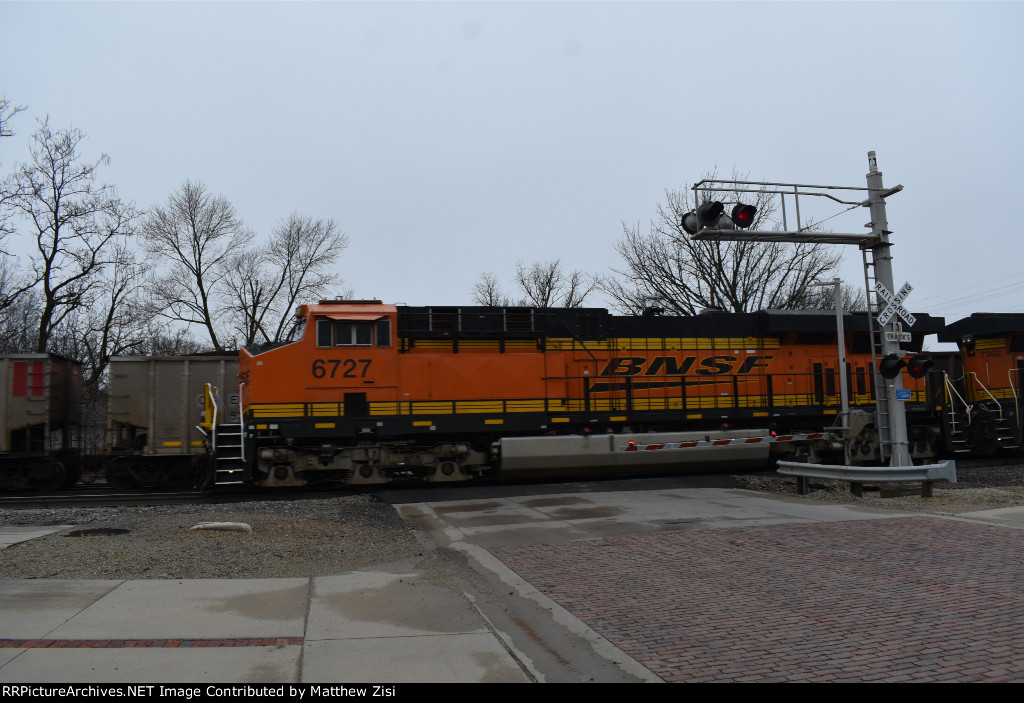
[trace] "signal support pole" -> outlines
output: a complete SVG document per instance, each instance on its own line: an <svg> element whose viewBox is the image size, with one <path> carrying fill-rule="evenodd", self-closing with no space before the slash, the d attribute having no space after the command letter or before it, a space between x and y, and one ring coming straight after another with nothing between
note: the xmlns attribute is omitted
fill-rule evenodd
<svg viewBox="0 0 1024 703"><path fill-rule="evenodd" d="M702 180L694 185L695 202L700 202L697 191L735 193L777 194L782 197L783 231L763 231L732 229L732 220L722 224L708 224L718 217L700 217L707 207L683 216L682 227L694 240L787 242L800 243L857 244L863 250L871 252L876 286L881 283L898 308L871 310L871 300L877 300L880 293L868 287L867 294L871 332L875 333L875 315L881 312L885 321L877 332L883 358L890 354L902 355L899 348L900 333L893 317L897 313L905 317L909 327L914 325L913 317L902 308L902 300L910 290L909 286L894 296L889 234L884 198L902 190L901 184L886 190L877 167L875 152L870 150L867 188L829 185L815 185L769 182ZM908 467L913 465L909 450L905 409L902 399L902 379L899 375L891 380L883 378L876 366L876 423L883 460L888 454L890 467ZM870 234L813 232L800 225L799 195L823 197L853 207L866 206L870 211ZM793 196L796 206L797 229L786 232L785 195ZM833 195L829 191L867 191L867 200L843 200Z"/></svg>
<svg viewBox="0 0 1024 703"><path fill-rule="evenodd" d="M889 235L882 174L878 169L875 152L868 151L869 171L867 175L868 195L868 205L871 217L870 226L875 242L871 247L875 278L876 282L883 284L890 291L894 291ZM896 391L902 390L902 374L889 381L879 378L879 388L884 390L884 399L878 394L879 415L884 402L889 424L891 446L890 467L913 466L909 451L905 409ZM887 335L880 330L883 357L892 354L900 355L899 342L894 339L896 335ZM889 322L882 326L887 328L895 323Z"/></svg>

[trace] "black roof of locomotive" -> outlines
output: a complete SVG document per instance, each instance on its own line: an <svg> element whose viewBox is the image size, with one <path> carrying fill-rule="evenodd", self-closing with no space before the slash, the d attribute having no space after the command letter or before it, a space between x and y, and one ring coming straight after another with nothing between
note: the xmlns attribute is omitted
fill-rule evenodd
<svg viewBox="0 0 1024 703"><path fill-rule="evenodd" d="M981 338L1024 332L1024 313L974 313L970 317L959 320L949 325L940 333L938 338L940 342L957 342L966 336Z"/></svg>
<svg viewBox="0 0 1024 703"><path fill-rule="evenodd" d="M418 307L398 306L400 333L435 336L441 332L431 325L431 317L438 315L459 315L459 324L443 336L472 336L506 332L504 322L506 315L530 316L532 328L527 334L560 337L587 329L581 336L589 338L624 337L731 337L775 335L790 332L834 332L836 328L834 310L770 310L751 313L734 313L712 310L693 316L657 315L633 316L614 316L605 308L533 308L476 306L454 307ZM944 318L931 316L925 313L915 313L916 323L909 331L917 335L935 334L945 325ZM844 316L844 330L849 333L868 332L867 312L847 312Z"/></svg>

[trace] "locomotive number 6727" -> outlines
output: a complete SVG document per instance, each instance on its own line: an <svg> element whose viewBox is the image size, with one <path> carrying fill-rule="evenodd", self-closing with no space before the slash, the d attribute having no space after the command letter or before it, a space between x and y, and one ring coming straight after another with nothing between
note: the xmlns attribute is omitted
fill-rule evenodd
<svg viewBox="0 0 1024 703"><path fill-rule="evenodd" d="M340 377L343 378L366 378L373 359L322 359L318 358L313 361L312 368L312 374L315 379Z"/></svg>

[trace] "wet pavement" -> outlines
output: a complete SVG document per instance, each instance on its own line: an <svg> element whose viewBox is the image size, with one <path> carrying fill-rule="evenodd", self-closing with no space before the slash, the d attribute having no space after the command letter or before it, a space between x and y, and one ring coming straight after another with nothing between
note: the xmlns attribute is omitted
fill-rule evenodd
<svg viewBox="0 0 1024 703"><path fill-rule="evenodd" d="M433 548L460 565L445 584L430 580L415 560L315 578L117 581L0 580L0 682L357 682L922 681L1024 681L1024 508L999 509L955 517L889 512L671 480L423 492L381 493L405 519L426 531ZM6 530L5 544L68 527Z"/></svg>

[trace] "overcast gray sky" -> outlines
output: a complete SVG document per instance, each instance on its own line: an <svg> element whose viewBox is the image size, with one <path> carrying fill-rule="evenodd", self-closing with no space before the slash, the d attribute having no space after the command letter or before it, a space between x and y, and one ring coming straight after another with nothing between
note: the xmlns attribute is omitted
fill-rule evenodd
<svg viewBox="0 0 1024 703"><path fill-rule="evenodd" d="M747 171L756 180L865 186L868 150L875 150L887 184L906 188L888 200L896 284L913 283L908 308L956 319L975 311L1024 311L1018 202L1023 152L1024 4L1016 2L809 3L583 2L556 3L444 2L137 2L0 2L0 94L30 108L13 123L17 135L0 143L2 169L24 158L35 115L88 133L85 155L110 154L102 177L143 208L161 202L186 179L200 180L233 203L249 227L263 235L292 211L336 219L352 241L338 270L359 296L417 305L471 304L471 289L483 271L493 271L509 283L516 261L561 259L567 268L603 274L618 263L613 247L625 223L648 222L665 193L698 179L710 169ZM865 208L828 222L833 231L864 231ZM859 250L847 250L843 278L862 285ZM842 209L832 205L812 212L821 219Z"/></svg>

